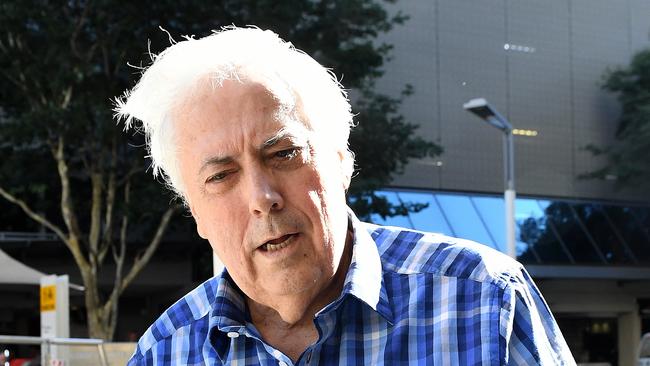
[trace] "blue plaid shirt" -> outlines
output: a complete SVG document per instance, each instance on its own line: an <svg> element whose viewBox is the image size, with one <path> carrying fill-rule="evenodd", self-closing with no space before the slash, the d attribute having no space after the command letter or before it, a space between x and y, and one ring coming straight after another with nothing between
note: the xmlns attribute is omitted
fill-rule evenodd
<svg viewBox="0 0 650 366"><path fill-rule="evenodd" d="M317 313L314 320L319 336L318 340L304 351L295 365L573 365L574 360L547 305L526 271L514 260L485 246L468 241L440 235L361 223L351 214L352 226L354 230L353 256L340 297ZM251 322L243 295L225 270L221 275L208 280L170 307L143 335L128 365L294 365L291 359L265 342Z"/></svg>

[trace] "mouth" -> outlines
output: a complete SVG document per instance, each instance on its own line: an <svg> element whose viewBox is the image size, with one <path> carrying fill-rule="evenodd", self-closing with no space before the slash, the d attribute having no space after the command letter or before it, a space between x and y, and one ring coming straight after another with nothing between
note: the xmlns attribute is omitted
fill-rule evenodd
<svg viewBox="0 0 650 366"><path fill-rule="evenodd" d="M291 233L269 240L257 248L266 252L272 252L277 251L286 247L287 247L298 234L296 233Z"/></svg>

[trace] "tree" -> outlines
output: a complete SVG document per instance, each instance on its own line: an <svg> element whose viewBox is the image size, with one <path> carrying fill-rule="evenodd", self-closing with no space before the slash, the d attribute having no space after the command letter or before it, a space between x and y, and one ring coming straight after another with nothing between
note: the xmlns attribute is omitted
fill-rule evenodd
<svg viewBox="0 0 650 366"><path fill-rule="evenodd" d="M127 267L127 241L129 237L133 193L142 194L153 189L133 178L143 170L143 154L129 145L129 141L137 143L141 138L124 136L114 125L108 103L109 98L127 85L128 73L123 64L130 47L118 48L118 39L101 26L108 10L81 2L56 3L44 1L36 5L17 2L4 2L1 6L0 66L3 80L0 92L3 112L1 130L3 156L13 157L3 163L0 184L0 196L19 207L27 217L55 233L68 248L79 270L85 288L84 297L90 337L111 339L117 323L119 297L144 267L159 245L164 232L179 205L170 205L159 212L156 226L148 239L148 244ZM98 276L110 256L113 261L114 277L112 289L106 292L98 285ZM60 215L52 215L56 205Z"/></svg>
<svg viewBox="0 0 650 366"><path fill-rule="evenodd" d="M383 188L391 182L394 176L402 173L409 159L437 155L443 152L439 146L414 135L418 126L407 122L399 112L399 106L403 98L408 96L412 91L408 84L402 94L401 98L393 98L374 92L371 88L365 87L361 89L363 94L356 106L360 112L356 120L358 124L351 134L350 143L352 150L356 153L355 160L358 170L358 176L353 179L348 194L350 205L358 216L363 219L368 220L371 214L378 214L383 218L417 212L427 207L427 204L415 202L402 202L398 205L391 204L385 197L377 195L377 190Z"/></svg>
<svg viewBox="0 0 650 366"><path fill-rule="evenodd" d="M605 155L608 159L608 164L600 169L585 175L585 177L602 179L615 176L619 187L626 186L644 186L650 182L650 159L645 158L650 155L650 48L639 52L633 56L631 63L627 68L619 68L606 71L603 77L604 81L603 88L618 95L622 111L618 124L615 143L607 147L601 147L590 145L587 148L596 155Z"/></svg>
<svg viewBox="0 0 650 366"><path fill-rule="evenodd" d="M381 67L390 50L388 45L372 42L378 34L406 20L400 13L390 18L379 3L368 0L313 1L225 0L217 2L161 0L154 2L119 2L111 0L57 2L44 0L29 3L14 0L0 3L0 150L5 158L0 169L0 196L20 209L30 219L57 234L69 249L79 269L85 288L85 301L90 337L112 339L118 315L119 297L151 258L174 214L183 208L177 203L167 204L158 187L141 176L146 169L142 135L123 134L112 119L110 100L132 86L137 78L137 70L126 65L146 66L149 61L148 52L157 53L169 45L168 35L207 35L212 29L231 24L241 25L252 24L272 29L344 76L346 86L362 91L355 109L362 123L351 139L359 158L360 174L350 192L353 203L369 209L379 206L383 215L398 214L405 209L418 209L417 205L392 208L373 194L374 189L388 184L394 171L400 171L409 158L437 152L435 145L413 136L416 127L405 122L398 112L400 100L372 93L372 81L381 74ZM115 281L110 289L100 287L97 279L112 259ZM390 149L378 150L376 144L390 142ZM138 242L148 243L140 248L132 248ZM387 159L378 165L377 157ZM128 261L135 251L135 260Z"/></svg>

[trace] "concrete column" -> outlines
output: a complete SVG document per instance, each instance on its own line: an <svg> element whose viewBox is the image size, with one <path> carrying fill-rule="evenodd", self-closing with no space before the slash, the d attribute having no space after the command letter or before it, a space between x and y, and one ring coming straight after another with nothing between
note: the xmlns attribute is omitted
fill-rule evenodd
<svg viewBox="0 0 650 366"><path fill-rule="evenodd" d="M637 366L637 358L636 360L641 334L641 320L638 311L636 310L632 312L621 313L618 317L618 362L619 366Z"/></svg>

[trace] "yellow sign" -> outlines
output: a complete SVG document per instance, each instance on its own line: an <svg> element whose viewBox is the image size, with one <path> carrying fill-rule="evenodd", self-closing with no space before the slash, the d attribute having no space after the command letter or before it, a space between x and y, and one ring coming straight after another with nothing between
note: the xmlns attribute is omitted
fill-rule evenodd
<svg viewBox="0 0 650 366"><path fill-rule="evenodd" d="M54 311L56 306L56 287L54 284L49 286L42 286L40 289L40 308L41 312L48 311Z"/></svg>

